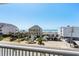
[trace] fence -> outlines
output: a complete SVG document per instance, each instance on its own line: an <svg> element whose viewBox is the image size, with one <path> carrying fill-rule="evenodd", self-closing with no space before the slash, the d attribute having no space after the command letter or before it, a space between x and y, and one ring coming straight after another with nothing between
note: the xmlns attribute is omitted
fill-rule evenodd
<svg viewBox="0 0 79 59"><path fill-rule="evenodd" d="M77 51L64 50L60 49L52 49L40 47L32 47L24 46L16 45L4 44L0 44L0 56L79 56L79 52Z"/></svg>

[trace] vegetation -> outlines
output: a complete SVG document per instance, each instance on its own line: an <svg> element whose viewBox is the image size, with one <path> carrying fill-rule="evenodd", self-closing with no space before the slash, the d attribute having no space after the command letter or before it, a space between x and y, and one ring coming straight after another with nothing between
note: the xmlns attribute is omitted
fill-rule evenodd
<svg viewBox="0 0 79 59"><path fill-rule="evenodd" d="M11 36L10 39L10 41L13 41L17 39L15 36Z"/></svg>
<svg viewBox="0 0 79 59"><path fill-rule="evenodd" d="M26 38L21 38L21 41L24 41L25 39Z"/></svg>
<svg viewBox="0 0 79 59"><path fill-rule="evenodd" d="M10 41L13 41L18 39L18 42L21 37L21 35L18 31L17 33L9 33L10 39L11 37Z"/></svg>
<svg viewBox="0 0 79 59"><path fill-rule="evenodd" d="M37 40L38 44L40 45L44 45L43 40L42 36L41 38L40 36Z"/></svg>
<svg viewBox="0 0 79 59"><path fill-rule="evenodd" d="M58 41L58 38L56 37L54 37L54 41Z"/></svg>
<svg viewBox="0 0 79 59"><path fill-rule="evenodd" d="M26 37L28 38L26 40L28 44L35 44L36 42L35 43L32 39L31 41L31 38Z"/></svg>
<svg viewBox="0 0 79 59"><path fill-rule="evenodd" d="M29 37L25 37L25 39L24 37L25 41L29 41Z"/></svg>
<svg viewBox="0 0 79 59"><path fill-rule="evenodd" d="M14 41L17 40L17 42L26 41L30 44L34 44L35 42L36 41L37 41L39 45L44 45L43 41L48 41L46 40L50 39L49 37L50 37L48 34L47 37L44 38L44 36L40 37L40 36L35 37L33 41L31 38L31 36L25 37L27 36L26 33L22 33L18 32L16 33L9 33L8 36L10 37L10 41ZM59 35L54 36L54 34L52 37L54 38L51 38L53 41L60 41L59 36ZM36 40L36 38L37 38L37 39Z"/></svg>
<svg viewBox="0 0 79 59"><path fill-rule="evenodd" d="M9 35L1 35L5 38L10 37Z"/></svg>
<svg viewBox="0 0 79 59"><path fill-rule="evenodd" d="M10 41L18 40L16 41L20 43L22 41L26 40L26 41L30 39L26 38L26 37L25 33L22 33L19 32L15 33L9 33L10 39L11 37Z"/></svg>
<svg viewBox="0 0 79 59"><path fill-rule="evenodd" d="M14 41L18 39L17 38L16 34L12 33L9 33L10 39L10 41Z"/></svg>
<svg viewBox="0 0 79 59"><path fill-rule="evenodd" d="M53 35L51 39L54 41L61 41L61 39L58 34L55 36Z"/></svg>
<svg viewBox="0 0 79 59"><path fill-rule="evenodd" d="M0 37L0 41L3 40L3 36L1 34Z"/></svg>
<svg viewBox="0 0 79 59"><path fill-rule="evenodd" d="M17 42L20 43L21 42L22 34L19 32L18 32L15 34L17 38Z"/></svg>

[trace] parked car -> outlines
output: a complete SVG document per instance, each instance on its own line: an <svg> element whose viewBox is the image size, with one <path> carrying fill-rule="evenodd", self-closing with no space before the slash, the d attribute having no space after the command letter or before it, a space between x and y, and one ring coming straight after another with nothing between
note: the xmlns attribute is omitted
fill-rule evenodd
<svg viewBox="0 0 79 59"><path fill-rule="evenodd" d="M71 47L76 48L78 48L78 46L75 41L71 44Z"/></svg>

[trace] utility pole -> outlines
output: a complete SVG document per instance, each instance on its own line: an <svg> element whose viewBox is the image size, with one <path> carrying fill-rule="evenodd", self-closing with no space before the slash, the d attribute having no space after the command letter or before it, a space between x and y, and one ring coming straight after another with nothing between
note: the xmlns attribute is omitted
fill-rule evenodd
<svg viewBox="0 0 79 59"><path fill-rule="evenodd" d="M70 46L71 46L73 38L73 35L74 29L75 28L71 27L71 35L70 42Z"/></svg>

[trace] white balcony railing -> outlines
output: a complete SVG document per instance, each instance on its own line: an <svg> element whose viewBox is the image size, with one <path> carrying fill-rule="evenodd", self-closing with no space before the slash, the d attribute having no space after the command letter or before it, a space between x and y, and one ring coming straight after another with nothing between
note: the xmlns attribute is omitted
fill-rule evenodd
<svg viewBox="0 0 79 59"><path fill-rule="evenodd" d="M49 48L37 47L32 47L24 46L16 45L4 44L0 44L0 56L79 56L79 52L77 51L64 50L60 49L53 49Z"/></svg>

